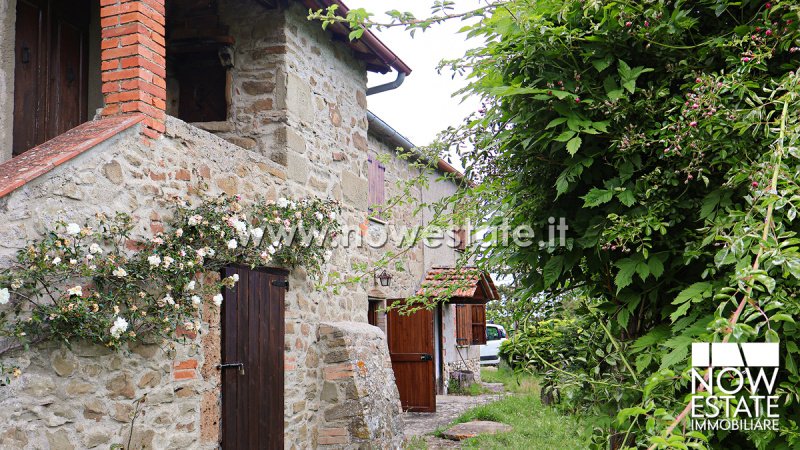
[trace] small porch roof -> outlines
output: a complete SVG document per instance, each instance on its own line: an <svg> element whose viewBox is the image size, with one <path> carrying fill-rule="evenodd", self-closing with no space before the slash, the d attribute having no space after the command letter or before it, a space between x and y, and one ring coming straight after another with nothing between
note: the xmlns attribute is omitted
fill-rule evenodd
<svg viewBox="0 0 800 450"><path fill-rule="evenodd" d="M463 304L483 304L500 298L499 293L492 279L490 274L475 267L462 267L458 268L439 266L434 266L427 274L416 295L431 297L443 295L450 295L446 303Z"/></svg>

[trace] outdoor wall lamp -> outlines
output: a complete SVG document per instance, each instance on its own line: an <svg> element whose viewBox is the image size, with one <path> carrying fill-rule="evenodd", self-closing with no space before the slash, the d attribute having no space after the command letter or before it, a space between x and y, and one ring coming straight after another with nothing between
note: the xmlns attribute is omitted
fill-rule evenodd
<svg viewBox="0 0 800 450"><path fill-rule="evenodd" d="M376 274L375 277L380 283L381 287L386 287L390 286L391 279L393 278L391 274L390 274L385 270L383 270L380 274Z"/></svg>

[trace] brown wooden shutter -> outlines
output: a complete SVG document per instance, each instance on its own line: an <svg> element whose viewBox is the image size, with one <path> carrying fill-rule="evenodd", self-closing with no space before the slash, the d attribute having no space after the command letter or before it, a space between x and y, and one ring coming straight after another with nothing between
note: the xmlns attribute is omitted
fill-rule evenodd
<svg viewBox="0 0 800 450"><path fill-rule="evenodd" d="M471 313L471 341L472 345L486 345L486 314L485 305L481 304L479 305L470 305Z"/></svg>
<svg viewBox="0 0 800 450"><path fill-rule="evenodd" d="M471 333L472 335L472 319L469 305L456 304L456 345L469 345L472 340Z"/></svg>

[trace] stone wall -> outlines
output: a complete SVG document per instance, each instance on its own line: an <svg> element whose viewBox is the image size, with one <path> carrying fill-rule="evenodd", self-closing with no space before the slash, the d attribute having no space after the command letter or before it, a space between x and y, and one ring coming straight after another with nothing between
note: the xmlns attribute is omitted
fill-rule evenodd
<svg viewBox="0 0 800 450"><path fill-rule="evenodd" d="M323 355L322 371L324 382L321 394L321 411L323 419L320 426L316 443L320 448L334 447L339 448L399 448L403 440L401 410L390 358L382 332L375 327L356 322L321 323L318 330L320 349Z"/></svg>

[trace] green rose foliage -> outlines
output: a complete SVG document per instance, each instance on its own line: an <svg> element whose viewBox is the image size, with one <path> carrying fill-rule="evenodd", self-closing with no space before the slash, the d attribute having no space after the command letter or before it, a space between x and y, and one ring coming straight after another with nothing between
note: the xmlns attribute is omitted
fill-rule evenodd
<svg viewBox="0 0 800 450"><path fill-rule="evenodd" d="M800 416L797 361L800 333L794 323L800 309L796 296L800 274L800 242L796 217L800 199L798 151L798 68L800 64L799 4L789 1L609 2L509 2L466 31L488 41L452 66L471 69L472 84L464 91L480 94L486 106L478 117L451 137L472 139L476 150L466 153L467 170L484 180L474 192L488 202L499 192L498 216L510 217L514 225L528 225L547 242L552 218L565 218L569 228L565 245L530 246L496 245L485 260L508 264L524 275L522 296L579 287L593 300L575 313L586 318L601 317L614 353L628 364L601 367L628 388L598 392L622 408L613 442L627 445L730 448L795 448L800 445L796 418ZM680 425L667 440L665 430L685 405L684 396L689 390L688 357L691 341L719 341L727 337L732 342L780 340L782 367L777 394L781 396L781 432L716 433L708 445L700 434L684 434ZM745 306L734 325L730 321L739 304Z"/></svg>
<svg viewBox="0 0 800 450"><path fill-rule="evenodd" d="M176 329L202 332L200 317L204 302L213 308L221 305L223 288L233 288L238 280L232 276L221 280L217 275L223 267L233 264L290 268L303 267L311 276L320 276L322 265L329 256L333 237L340 232L338 202L313 198L244 204L236 197L222 196L193 206L176 202L161 232L144 241L132 240L134 223L127 214L117 214L113 219L101 214L90 224L60 223L43 237L19 251L12 266L0 271L0 336L7 338L0 352L43 340L61 341L67 344L80 340L101 344L116 349L129 342L177 339ZM4 372L20 375L11 368Z"/></svg>

